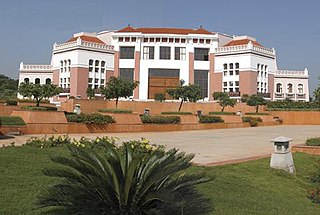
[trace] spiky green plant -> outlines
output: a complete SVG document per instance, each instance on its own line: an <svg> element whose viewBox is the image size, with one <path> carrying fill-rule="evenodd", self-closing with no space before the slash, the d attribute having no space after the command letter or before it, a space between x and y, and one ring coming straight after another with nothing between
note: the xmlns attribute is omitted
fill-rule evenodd
<svg viewBox="0 0 320 215"><path fill-rule="evenodd" d="M163 150L153 150L148 149L145 153L135 149L134 145L127 142L118 147L108 144L98 150L87 148L73 146L69 146L71 157L56 157L52 159L55 163L63 164L61 168L45 170L46 175L59 178L58 183L51 186L39 196L39 206L44 207L49 209L49 213L58 214L84 214L139 215L182 214L186 215L190 214L205 214L213 209L209 200L197 192L195 185L209 181L202 174L188 174L183 171L191 166L191 161L194 155L187 155L175 149L170 150L166 152Z"/></svg>

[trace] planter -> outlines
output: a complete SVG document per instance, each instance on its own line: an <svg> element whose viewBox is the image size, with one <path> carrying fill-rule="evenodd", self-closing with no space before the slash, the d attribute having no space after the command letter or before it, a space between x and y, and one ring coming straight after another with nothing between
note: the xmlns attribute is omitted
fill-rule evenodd
<svg viewBox="0 0 320 215"><path fill-rule="evenodd" d="M291 151L294 152L298 152L314 155L320 155L320 146L292 146Z"/></svg>

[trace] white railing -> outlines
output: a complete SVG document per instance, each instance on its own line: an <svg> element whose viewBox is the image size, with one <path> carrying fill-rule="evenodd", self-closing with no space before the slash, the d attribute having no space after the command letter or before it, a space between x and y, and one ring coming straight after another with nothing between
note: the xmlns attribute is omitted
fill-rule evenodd
<svg viewBox="0 0 320 215"><path fill-rule="evenodd" d="M225 52L236 51L247 50L247 46L249 45L235 45L237 46L232 46L220 47L216 48L216 52Z"/></svg>
<svg viewBox="0 0 320 215"><path fill-rule="evenodd" d="M275 53L274 49L264 48L266 47L256 46L254 45L249 43L249 44L244 45L228 46L224 47L220 47L216 48L216 53L221 53L232 52L243 51L252 50L257 52L266 54L271 55L275 55Z"/></svg>
<svg viewBox="0 0 320 215"><path fill-rule="evenodd" d="M295 75L303 76L308 75L307 72L308 71L303 71L287 70L277 70L276 73L276 75L292 75L297 76Z"/></svg>
<svg viewBox="0 0 320 215"><path fill-rule="evenodd" d="M78 47L91 48L103 50L114 51L114 46L105 44L84 41L79 38L78 40L61 44L55 44L53 50L54 51L62 50L72 48Z"/></svg>
<svg viewBox="0 0 320 215"><path fill-rule="evenodd" d="M31 71L29 70L40 71L48 71L52 70L53 66L52 68L52 65L42 65L38 64L40 65L32 64L23 64L20 66L20 70L26 70Z"/></svg>

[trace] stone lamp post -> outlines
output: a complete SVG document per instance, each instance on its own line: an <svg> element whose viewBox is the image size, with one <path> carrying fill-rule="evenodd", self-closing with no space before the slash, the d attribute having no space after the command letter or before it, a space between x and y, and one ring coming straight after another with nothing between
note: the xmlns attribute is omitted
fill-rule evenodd
<svg viewBox="0 0 320 215"><path fill-rule="evenodd" d="M79 115L81 112L81 105L79 104L75 104L75 107L73 112Z"/></svg>
<svg viewBox="0 0 320 215"><path fill-rule="evenodd" d="M272 168L278 169L282 169L292 174L295 173L295 169L293 161L292 153L289 150L289 142L293 139L286 137L281 136L271 140L274 144L274 152L271 157L270 166Z"/></svg>

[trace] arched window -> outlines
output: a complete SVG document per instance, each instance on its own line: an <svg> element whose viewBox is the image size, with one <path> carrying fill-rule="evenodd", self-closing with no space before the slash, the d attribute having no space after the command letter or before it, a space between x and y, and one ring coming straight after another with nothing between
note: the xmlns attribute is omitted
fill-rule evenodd
<svg viewBox="0 0 320 215"><path fill-rule="evenodd" d="M93 60L91 58L89 61L89 66L92 66L93 64Z"/></svg>
<svg viewBox="0 0 320 215"><path fill-rule="evenodd" d="M303 84L298 84L298 93L303 93L304 89L303 91Z"/></svg>
<svg viewBox="0 0 320 215"><path fill-rule="evenodd" d="M30 83L29 78L25 78L24 81L24 83L29 83L29 81Z"/></svg>
<svg viewBox="0 0 320 215"><path fill-rule="evenodd" d="M282 84L281 83L277 83L276 86L276 92L278 93L282 93Z"/></svg>
<svg viewBox="0 0 320 215"><path fill-rule="evenodd" d="M290 82L287 86L287 93L293 93L293 86Z"/></svg>
<svg viewBox="0 0 320 215"><path fill-rule="evenodd" d="M45 82L47 84L51 84L51 79L49 78L47 78Z"/></svg>
<svg viewBox="0 0 320 215"><path fill-rule="evenodd" d="M71 61L72 60L68 59L68 72L72 71L71 70Z"/></svg>
<svg viewBox="0 0 320 215"><path fill-rule="evenodd" d="M35 84L40 84L40 79L38 78L35 79Z"/></svg>
<svg viewBox="0 0 320 215"><path fill-rule="evenodd" d="M95 62L95 66L98 67L99 65L99 60L96 60Z"/></svg>

